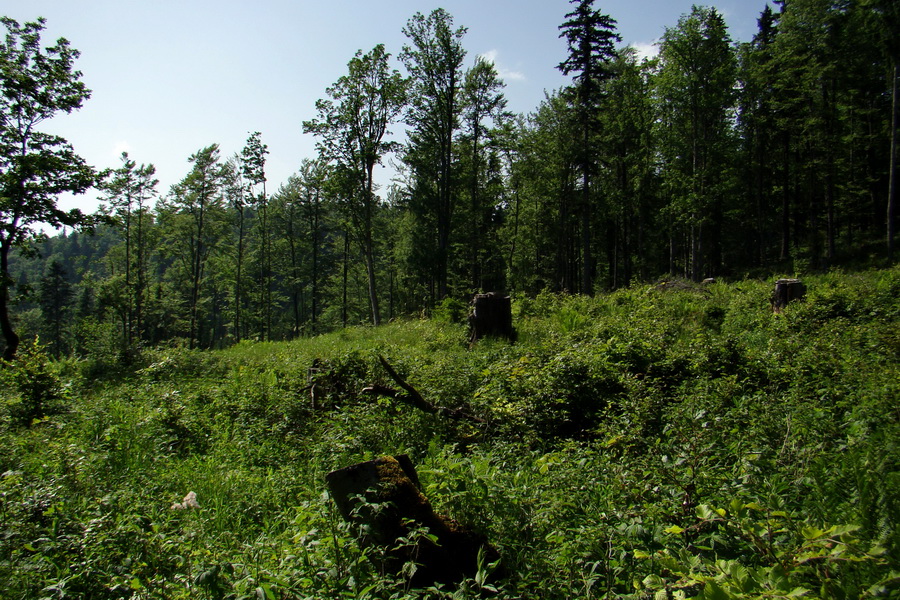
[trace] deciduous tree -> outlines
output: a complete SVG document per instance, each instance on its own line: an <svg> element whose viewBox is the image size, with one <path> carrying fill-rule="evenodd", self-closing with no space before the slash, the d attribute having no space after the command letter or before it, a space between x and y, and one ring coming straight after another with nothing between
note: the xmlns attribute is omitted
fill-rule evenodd
<svg viewBox="0 0 900 600"><path fill-rule="evenodd" d="M411 172L416 212L422 226L433 230L434 248L432 276L436 287L435 293L438 301L449 294L448 269L454 211L457 203L456 172L454 145L461 109L460 95L463 83L462 64L466 53L462 46L462 39L467 31L465 27L454 28L453 18L446 10L438 8L428 14L416 13L402 30L411 43L404 46L400 56L412 80L411 101L406 120L411 129L404 159Z"/></svg>
<svg viewBox="0 0 900 600"><path fill-rule="evenodd" d="M386 154L396 149L397 143L387 139L390 125L399 117L405 104L407 83L397 70L390 68L388 54L380 43L368 53L358 52L348 64L348 73L327 89L328 98L316 102L318 117L304 123L304 130L320 136L318 147L323 158L333 162L345 183L346 197L343 204L361 247L366 265L370 309L373 324L380 325L380 313L376 283L374 221L378 202L375 193L374 168Z"/></svg>
<svg viewBox="0 0 900 600"><path fill-rule="evenodd" d="M46 22L42 19L22 25L10 18L1 18L7 34L0 44L0 328L6 343L4 358L10 360L15 356L20 340L13 328L9 313L9 294L12 281L9 272L9 255L13 247L27 247L37 234L33 226L44 224L54 227L83 225L90 220L77 210L63 211L55 204L59 195L66 192L82 193L95 183L97 176L65 139L37 130L39 124L61 113L70 113L81 106L90 94L74 64L80 53L61 37L54 46L42 47L40 36Z"/></svg>

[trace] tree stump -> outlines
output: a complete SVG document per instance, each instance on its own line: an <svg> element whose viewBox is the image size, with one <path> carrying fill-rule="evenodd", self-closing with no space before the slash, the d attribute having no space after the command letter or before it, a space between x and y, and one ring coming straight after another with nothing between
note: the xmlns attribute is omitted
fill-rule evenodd
<svg viewBox="0 0 900 600"><path fill-rule="evenodd" d="M791 302L802 298L806 292L805 287L800 279L780 279L776 281L774 292L770 301L775 312L780 312Z"/></svg>
<svg viewBox="0 0 900 600"><path fill-rule="evenodd" d="M469 317L470 337L470 342L473 343L486 336L504 337L511 341L515 341L515 332L512 325L511 302L510 297L495 293L475 294L472 303L472 311Z"/></svg>
<svg viewBox="0 0 900 600"><path fill-rule="evenodd" d="M488 544L486 538L462 526L452 519L436 514L426 497L421 493L417 472L406 454L396 457L386 456L333 471L326 476L326 483L340 513L345 520L360 526L363 546L377 545L383 548L383 555L371 555L378 567L396 574L403 572L404 565L413 561L417 566L409 581L417 587L438 583L452 584L476 576L479 552L483 547L485 562L494 562L500 555ZM427 527L430 535L436 536L436 542L424 536L409 536L415 527Z"/></svg>

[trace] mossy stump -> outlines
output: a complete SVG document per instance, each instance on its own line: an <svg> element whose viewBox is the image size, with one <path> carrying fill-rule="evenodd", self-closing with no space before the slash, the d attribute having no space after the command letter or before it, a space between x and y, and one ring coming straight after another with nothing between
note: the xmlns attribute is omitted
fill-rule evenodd
<svg viewBox="0 0 900 600"><path fill-rule="evenodd" d="M396 457L386 456L333 471L325 477L329 491L343 519L359 526L363 546L377 545L385 550L380 558L373 558L378 567L399 575L407 563L414 562L417 566L410 578L414 586L425 586L436 583L453 584L477 574L479 549L484 548L485 562L493 562L500 556L487 542L486 538L464 527L454 520L435 513L427 498L422 494L417 474L407 455L401 455ZM431 537L409 535L417 527L426 527Z"/></svg>

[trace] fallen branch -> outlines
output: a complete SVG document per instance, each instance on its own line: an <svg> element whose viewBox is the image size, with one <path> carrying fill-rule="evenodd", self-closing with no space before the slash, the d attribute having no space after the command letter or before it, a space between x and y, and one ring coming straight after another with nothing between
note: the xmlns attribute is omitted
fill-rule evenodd
<svg viewBox="0 0 900 600"><path fill-rule="evenodd" d="M437 406L429 402L411 385L401 377L397 373L384 357L379 355L379 360L389 375L400 387L403 391L380 385L373 385L365 388L361 391L366 394L381 396L409 404L418 409L431 414L437 414L458 420L462 419L483 424L484 420L461 409L453 409Z"/></svg>

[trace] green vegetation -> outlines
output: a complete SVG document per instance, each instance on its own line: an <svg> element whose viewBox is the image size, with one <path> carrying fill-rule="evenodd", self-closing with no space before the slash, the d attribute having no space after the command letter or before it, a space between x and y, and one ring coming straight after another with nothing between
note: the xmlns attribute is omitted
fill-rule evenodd
<svg viewBox="0 0 900 600"><path fill-rule="evenodd" d="M709 598L837 598L898 597L900 580L900 267L886 270L807 277L808 295L777 315L769 309L771 282L636 285L596 298L547 294L514 300L518 343L488 340L469 348L465 328L449 319L399 321L376 328L354 328L294 342L240 343L226 350L202 352L179 347L147 349L126 368L111 355L51 362L37 344L0 370L0 588L3 598ZM452 589L411 590L406 579L378 573L369 558L379 549L361 548L325 493L325 473L376 455L408 453L419 470L424 492L437 509L486 534L502 555L502 570L483 563L479 576ZM436 406L463 407L488 421L483 426L444 418L360 393L367 384L393 385L378 361L379 354ZM174 509L192 491L200 508Z"/></svg>

